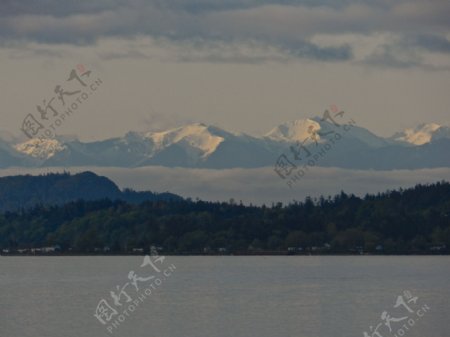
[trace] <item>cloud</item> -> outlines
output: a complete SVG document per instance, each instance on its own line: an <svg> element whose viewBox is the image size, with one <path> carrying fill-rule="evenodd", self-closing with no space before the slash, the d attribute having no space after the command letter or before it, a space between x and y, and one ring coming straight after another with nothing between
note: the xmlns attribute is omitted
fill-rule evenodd
<svg viewBox="0 0 450 337"><path fill-rule="evenodd" d="M300 42L295 45L291 44L287 44L284 49L291 55L301 58L308 58L317 60L322 61L343 61L352 59L352 51L350 45L344 45L336 47L321 47L309 42Z"/></svg>
<svg viewBox="0 0 450 337"><path fill-rule="evenodd" d="M199 198L205 200L216 200L227 201L231 198L247 203L260 204L269 204L280 201L286 203L296 200L300 201L309 196L315 197L335 195L343 191L361 196L367 193L376 193L394 189L411 187L418 183L431 183L443 180L450 181L450 168L437 169L409 170L377 171L364 171L317 167L291 188L277 176L272 167L253 169L233 169L221 170L151 167L133 169L113 168L90 168L69 169L72 173L90 170L108 177L117 183L121 188L130 187L139 190L150 190L160 192L168 191L179 194L185 197ZM0 170L0 176L30 173L34 174L57 171L61 171L65 169L10 169Z"/></svg>
<svg viewBox="0 0 450 337"><path fill-rule="evenodd" d="M447 38L443 36L429 35L420 35L413 38L412 45L422 48L426 50L444 53L450 53L450 42Z"/></svg>
<svg viewBox="0 0 450 337"><path fill-rule="evenodd" d="M283 61L287 58L313 60L323 62L355 62L355 44L347 43L324 46L316 43L313 37L319 34L333 36L337 42L340 36L350 34L368 37L378 34L390 34L400 41L398 45L390 44L383 47L383 51L368 55L366 63L398 67L428 65L420 50L433 53L449 53L450 43L446 37L450 31L450 3L441 1L404 1L388 2L380 0L369 1L343 0L334 2L327 0L316 1L272 0L221 1L217 0L174 0L160 1L126 0L83 2L69 1L63 5L55 0L44 0L40 6L36 6L34 1L19 2L8 1L0 3L0 38L4 40L29 41L52 44L67 43L77 45L96 44L99 40L107 38L127 39L142 36L168 41L174 45L190 46L190 50L200 47L204 54L184 52L178 59L183 61L240 62L258 62L268 60ZM276 50L278 55L269 57L261 57L257 52L261 46ZM129 54L133 57L143 57L137 51L104 55L107 57L123 57ZM242 55L235 45L245 45L257 51ZM398 47L402 45L410 56L398 57Z"/></svg>

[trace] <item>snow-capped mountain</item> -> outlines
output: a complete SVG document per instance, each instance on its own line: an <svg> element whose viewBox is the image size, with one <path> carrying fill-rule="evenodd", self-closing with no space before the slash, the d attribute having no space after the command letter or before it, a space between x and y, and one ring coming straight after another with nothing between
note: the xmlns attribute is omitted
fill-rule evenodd
<svg viewBox="0 0 450 337"><path fill-rule="evenodd" d="M280 142L299 142L309 144L317 142L318 143L324 143L328 141L327 135L334 133L338 133L351 140L360 142L372 148L378 148L388 145L388 142L383 138L375 135L366 129L353 125L348 132L344 130L342 126L335 126L332 122L323 120L319 117L315 117L311 119L301 119L281 124L270 131L264 136L269 139Z"/></svg>
<svg viewBox="0 0 450 337"><path fill-rule="evenodd" d="M414 128L409 128L395 134L390 138L395 141L407 143L413 145L423 145L431 142L438 139L450 138L450 127L438 125L434 123L425 124L421 124Z"/></svg>
<svg viewBox="0 0 450 337"><path fill-rule="evenodd" d="M43 140L39 139L32 139L18 144L13 147L19 152L30 157L39 159L43 160L47 160L55 156L57 153L65 150L66 146L56 139L47 139Z"/></svg>
<svg viewBox="0 0 450 337"><path fill-rule="evenodd" d="M270 150L270 144L267 144L266 140L253 137L248 135L229 132L217 127L207 125L200 123L196 123L162 132L152 132L144 134L144 138L150 140L154 145L151 155L139 165L155 165L174 166L219 168L242 167L256 167L266 165L273 157L273 151Z"/></svg>
<svg viewBox="0 0 450 337"><path fill-rule="evenodd" d="M197 155L204 158L214 152L220 144L224 141L224 137L217 135L212 132L212 128L201 123L193 124L173 129L163 132L150 132L144 135L147 139L151 139L155 146L155 151L160 151L175 144L177 144L189 151L193 151Z"/></svg>
<svg viewBox="0 0 450 337"><path fill-rule="evenodd" d="M183 161L188 166L196 166L206 159L210 155L216 151L218 146L228 137L232 134L221 134L224 132L214 132L213 128L201 123L196 123L172 129L162 132L148 132L142 136L152 144L152 148L145 161L146 164L182 165Z"/></svg>
<svg viewBox="0 0 450 337"><path fill-rule="evenodd" d="M269 139L281 142L295 142L297 141L302 142L306 140L311 137L312 132L321 131L321 125L313 119L304 119L287 122L279 125L268 132L265 136ZM319 140L321 135L318 135Z"/></svg>
<svg viewBox="0 0 450 337"><path fill-rule="evenodd" d="M214 126L210 126L200 123L191 124L159 132L129 132L125 136L93 142L82 142L74 138L62 137L41 140L35 139L19 142L15 139L0 140L0 167L21 166L97 166L138 167L155 165L173 167L212 168L244 168L273 166L279 156L283 154L292 156L292 148L301 144L308 148L311 153L319 150L334 136L340 135L339 141L326 155L321 157L317 165L359 169L391 169L402 168L409 169L431 167L450 167L450 156L444 155L450 151L450 128L432 124L426 124L400 132L389 138L379 137L364 128L354 125L349 128L315 117L280 124L261 137L256 137L241 133L233 133Z"/></svg>

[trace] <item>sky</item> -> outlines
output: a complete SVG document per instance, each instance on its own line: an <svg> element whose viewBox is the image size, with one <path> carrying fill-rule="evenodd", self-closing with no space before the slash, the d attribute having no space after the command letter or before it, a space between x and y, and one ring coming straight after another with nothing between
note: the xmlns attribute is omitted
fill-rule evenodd
<svg viewBox="0 0 450 337"><path fill-rule="evenodd" d="M53 97L56 84L64 86L71 70L82 65L103 81L101 87L57 132L89 141L122 135L129 131L161 130L193 122L201 122L260 136L282 122L321 115L332 103L349 113L358 124L382 136L389 136L397 131L426 122L450 125L450 1L314 0L128 0L59 1L53 0L2 0L0 4L0 123L0 130L20 135L21 123L27 114L36 112L36 106Z"/></svg>

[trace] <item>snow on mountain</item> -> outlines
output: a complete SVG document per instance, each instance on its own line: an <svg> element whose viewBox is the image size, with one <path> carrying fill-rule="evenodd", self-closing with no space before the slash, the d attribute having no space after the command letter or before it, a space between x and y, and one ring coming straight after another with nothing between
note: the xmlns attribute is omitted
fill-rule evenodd
<svg viewBox="0 0 450 337"><path fill-rule="evenodd" d="M312 134L322 129L321 124L313 119L302 119L284 123L274 128L264 136L272 140L284 142L295 142L297 141L302 142L309 139ZM317 135L319 140L321 135Z"/></svg>
<svg viewBox="0 0 450 337"><path fill-rule="evenodd" d="M59 152L64 151L67 147L59 141L55 139L31 139L27 141L16 145L14 147L18 152L29 156L35 158L47 160L55 156Z"/></svg>
<svg viewBox="0 0 450 337"><path fill-rule="evenodd" d="M450 127L446 126L442 126L434 132L432 137L432 141L434 141L440 139L450 139Z"/></svg>
<svg viewBox="0 0 450 337"><path fill-rule="evenodd" d="M54 139L34 139L23 142L9 142L0 138L0 167L23 166L74 166L139 167L156 165L169 167L224 168L244 168L272 166L281 154L292 155L292 147L297 143L302 142L312 153L319 150L339 133L339 141L320 160L319 166L329 166L360 169L382 169L405 168L450 167L446 160L447 156L437 156L436 153L446 153L450 147L450 128L432 124L423 124L414 129L409 129L388 139L376 136L368 130L355 124L348 128L343 127L349 119L340 117L339 121L341 127L319 117L297 120L281 124L270 131L264 136L256 137L240 133L229 132L220 128L199 123L191 124L159 132L128 132L126 136L91 142L84 142L72 137L58 137ZM5 135L8 140L13 141L12 137Z"/></svg>
<svg viewBox="0 0 450 337"><path fill-rule="evenodd" d="M409 128L395 134L390 138L396 141L407 143L414 145L422 145L428 143L432 141L434 135L442 128L440 125L434 123L425 124L421 124L414 128Z"/></svg>
<svg viewBox="0 0 450 337"><path fill-rule="evenodd" d="M214 134L212 131L212 127L209 127L201 123L196 123L162 132L150 132L144 135L147 139L151 139L155 145L154 152L159 152L170 146L177 144L194 155L198 155L203 158L204 158L213 153L224 140L224 138Z"/></svg>
<svg viewBox="0 0 450 337"><path fill-rule="evenodd" d="M269 165L274 155L274 151L268 150L269 145L265 139L258 138L243 134L229 132L214 126L210 126L200 123L196 123L162 132L150 132L145 134L145 138L150 140L154 145L152 156L139 165L155 165L189 167L228 168L231 167L256 167Z"/></svg>
<svg viewBox="0 0 450 337"><path fill-rule="evenodd" d="M351 129L347 132L343 130L343 125L347 123L348 122L339 122L343 124L339 127L328 121L324 121L319 117L315 117L311 119L302 119L284 123L276 127L264 136L271 140L282 142L303 142L307 144L317 143L318 144L327 142L329 135L335 133L339 133L349 140L353 140L373 148L379 148L387 145L386 140L375 135L366 129L353 125Z"/></svg>

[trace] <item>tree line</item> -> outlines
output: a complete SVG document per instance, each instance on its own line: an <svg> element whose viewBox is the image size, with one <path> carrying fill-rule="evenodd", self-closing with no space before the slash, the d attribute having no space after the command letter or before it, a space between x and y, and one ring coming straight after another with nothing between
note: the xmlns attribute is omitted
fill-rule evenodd
<svg viewBox="0 0 450 337"><path fill-rule="evenodd" d="M307 198L303 201L284 205L280 203L260 206L246 205L234 202L215 202L184 200L159 200L147 201L137 204L106 199L94 201L77 200L60 205L38 205L28 209L4 212L0 216L0 248L11 252L39 247L54 246L62 253L93 253L97 252L124 253L149 250L153 245L167 254L238 253L321 253L325 254L342 253L408 253L448 253L450 245L450 183L443 182L360 197L342 192L334 197Z"/></svg>

